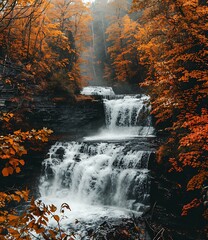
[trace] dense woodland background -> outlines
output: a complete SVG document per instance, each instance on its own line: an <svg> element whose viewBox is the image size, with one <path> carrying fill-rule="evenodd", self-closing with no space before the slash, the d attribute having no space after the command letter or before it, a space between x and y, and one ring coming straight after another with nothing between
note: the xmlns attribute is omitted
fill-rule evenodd
<svg viewBox="0 0 208 240"><path fill-rule="evenodd" d="M167 141L157 150L157 161L161 166L167 177L177 183L178 189L185 195L181 213L182 217L193 215L198 217L208 219L207 201L208 153L208 116L207 103L208 88L207 65L207 21L208 6L206 0L116 0L112 1L102 0L95 0L92 5L84 3L80 0L1 0L0 5L0 94L12 92L9 102L14 104L15 108L9 112L5 110L1 112L0 163L2 174L6 177L20 172L24 164L23 155L27 154L27 146L37 146L41 141L46 142L52 131L44 128L40 130L28 129L22 131L18 129L18 123L25 121L22 109L25 105L30 106L38 95L46 95L53 99L61 99L66 98L75 103L79 98L80 89L90 81L95 84L115 86L121 83L136 87L140 91L144 91L151 96L152 112L158 133L167 137ZM46 239L71 239L61 230L59 217L54 214L56 207L52 205L41 207L32 200L29 211L19 217L14 211L8 211L7 206L15 201L20 202L28 199L28 191L0 192L0 239L31 239L32 229ZM48 221L47 213L57 221L58 228L46 230ZM4 106L4 98L0 104ZM62 205L63 209L70 206ZM35 214L38 220L33 219ZM23 235L24 230L28 236Z"/></svg>

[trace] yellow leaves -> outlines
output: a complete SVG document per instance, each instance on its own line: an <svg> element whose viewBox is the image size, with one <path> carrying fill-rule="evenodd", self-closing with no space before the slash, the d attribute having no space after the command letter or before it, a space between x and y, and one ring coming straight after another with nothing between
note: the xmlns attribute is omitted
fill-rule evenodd
<svg viewBox="0 0 208 240"><path fill-rule="evenodd" d="M127 38L127 34L129 39L130 38L132 37L134 40L134 36L137 32L137 29L139 25L138 24L137 22L132 20L129 16L130 15L125 15L122 19L123 25L122 38Z"/></svg>

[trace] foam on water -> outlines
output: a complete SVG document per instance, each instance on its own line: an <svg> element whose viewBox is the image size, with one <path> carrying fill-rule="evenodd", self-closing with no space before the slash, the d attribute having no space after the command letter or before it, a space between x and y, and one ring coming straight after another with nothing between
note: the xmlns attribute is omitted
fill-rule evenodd
<svg viewBox="0 0 208 240"><path fill-rule="evenodd" d="M128 146L110 143L96 143L92 144L72 142L70 143L58 143L52 147L49 154L49 158L44 161L45 173L41 180L40 191L42 197L55 197L68 198L75 202L80 202L88 204L108 205L132 209L133 210L139 211L140 203L144 203L146 197L136 192L136 189L143 188L146 192L148 189L148 173L147 166L149 157L152 152L131 150Z"/></svg>
<svg viewBox="0 0 208 240"><path fill-rule="evenodd" d="M41 200L45 203L49 205L53 204L53 205L57 206L57 211L53 214L59 215L61 220L61 227L65 232L69 234L74 233L74 239L79 240L89 240L93 238L88 237L88 231L92 229L95 230L100 225L104 223L105 221L110 223L111 222L120 219L127 219L133 216L138 217L142 214L135 211L131 211L127 209L109 206L96 205L92 205L86 204L82 202L75 202L68 198L62 198L42 197ZM60 210L63 203L68 203L70 207L71 211L67 209L64 214L60 214ZM53 228L57 228L57 222L53 218L49 218L49 226ZM35 233L32 234L36 235Z"/></svg>
<svg viewBox="0 0 208 240"><path fill-rule="evenodd" d="M149 207L149 191L150 183L148 167L148 163L151 152L141 148L139 141L133 143L132 139L139 138L154 137L154 129L151 123L149 97L144 95L127 96L123 95L116 96L111 88L88 87L83 89L82 93L88 95L102 95L106 97L103 100L105 115L106 126L94 136L86 137L83 142L77 142L57 143L52 146L48 154L48 158L43 161L44 173L40 181L39 189L42 200L48 204L52 203L58 206L65 202L69 204L72 211L67 212L67 218L62 220L62 224L66 225L66 229L69 229L69 223L72 226L76 219L84 223L82 227L77 225L73 227L79 232L81 231L80 236L85 236L84 230L84 226L92 225L97 225L109 219L129 218L134 211L135 216L141 214ZM51 225L55 224L52 219Z"/></svg>
<svg viewBox="0 0 208 240"><path fill-rule="evenodd" d="M81 92L82 95L87 95L94 96L92 95L108 96L114 96L115 94L112 88L110 87L102 87L94 86L91 86L83 88L83 90Z"/></svg>
<svg viewBox="0 0 208 240"><path fill-rule="evenodd" d="M141 95L128 96L123 95L119 95L119 98L117 97L109 99L104 99L105 117L106 127L97 132L97 134L93 136L88 136L84 138L85 141L118 140L124 140L142 137L154 137L154 129L152 126L150 114L151 107L150 106L150 100L149 96Z"/></svg>

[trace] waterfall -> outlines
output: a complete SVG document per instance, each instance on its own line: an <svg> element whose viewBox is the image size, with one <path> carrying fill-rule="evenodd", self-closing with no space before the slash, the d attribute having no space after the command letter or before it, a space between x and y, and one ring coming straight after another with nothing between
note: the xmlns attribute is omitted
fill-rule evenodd
<svg viewBox="0 0 208 240"><path fill-rule="evenodd" d="M83 90L81 92L82 95L93 95L108 96L114 96L115 94L112 88L110 87L96 87L91 86L83 88Z"/></svg>
<svg viewBox="0 0 208 240"><path fill-rule="evenodd" d="M133 150L127 145L111 143L96 143L92 144L73 142L67 143L58 143L53 146L50 151L49 156L44 162L45 174L41 181L40 191L42 196L50 196L54 198L61 197L65 197L77 202L83 202L89 204L107 205L121 207L139 211L142 204L148 204L148 190L149 186L148 181L148 173L147 166L149 157L151 153L150 151L139 151L135 149Z"/></svg>
<svg viewBox="0 0 208 240"><path fill-rule="evenodd" d="M144 95L127 96L123 95L116 96L113 92L111 88L104 88L94 89L89 87L82 92L91 95L99 93L105 95L103 101L105 112L105 117L106 125L97 135L84 138L82 142L58 142L52 146L48 154L48 158L44 160L43 165L44 173L41 179L39 187L41 198L48 202L52 201L56 203L66 202L71 206L72 210L70 217L81 219L84 221L98 221L98 219L128 217L131 212L143 213L149 206L149 189L150 183L148 167L148 162L152 151L151 147L144 147L147 140L140 140L143 138L147 139L152 136L154 130L151 124L149 97Z"/></svg>
<svg viewBox="0 0 208 240"><path fill-rule="evenodd" d="M154 129L152 126L150 114L151 107L150 104L150 100L149 96L143 95L114 95L108 88L108 92L106 89L103 92L99 90L99 94L103 93L105 97L103 100L105 112L105 118L106 126L102 129L101 129L99 133L94 136L85 137L85 140L89 141L108 140L120 140L136 138L143 137L154 137ZM90 89L85 90L85 94L93 95L97 94L96 90L93 91L91 86ZM105 96L107 92L109 95Z"/></svg>
<svg viewBox="0 0 208 240"><path fill-rule="evenodd" d="M109 131L117 134L121 131L126 131L135 136L133 137L140 136L148 136L152 135L154 130L151 124L151 119L149 113L150 112L149 97L145 96L140 97L138 96L124 96L123 98L119 99L104 100L106 120L106 125Z"/></svg>

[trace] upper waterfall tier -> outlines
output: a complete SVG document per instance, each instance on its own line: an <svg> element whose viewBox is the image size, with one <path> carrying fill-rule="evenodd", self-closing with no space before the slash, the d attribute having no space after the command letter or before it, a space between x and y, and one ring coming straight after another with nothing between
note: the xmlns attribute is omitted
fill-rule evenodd
<svg viewBox="0 0 208 240"><path fill-rule="evenodd" d="M106 124L105 128L100 131L99 133L94 136L87 137L84 139L88 141L103 140L117 140L133 138L142 137L150 137L154 136L154 129L152 126L150 113L151 109L149 96L143 95L115 95L103 99L105 112L105 120Z"/></svg>
<svg viewBox="0 0 208 240"><path fill-rule="evenodd" d="M139 96L125 96L122 98L118 99L104 100L105 111L105 115L107 128L113 130L118 127L126 127L143 126L147 126L147 127L151 126L151 119L149 115L150 109L149 101L149 97L147 96L137 97Z"/></svg>
<svg viewBox="0 0 208 240"><path fill-rule="evenodd" d="M94 95L107 96L111 96L115 95L115 94L112 88L110 87L100 87L91 86L83 88L83 90L81 92L82 95Z"/></svg>

